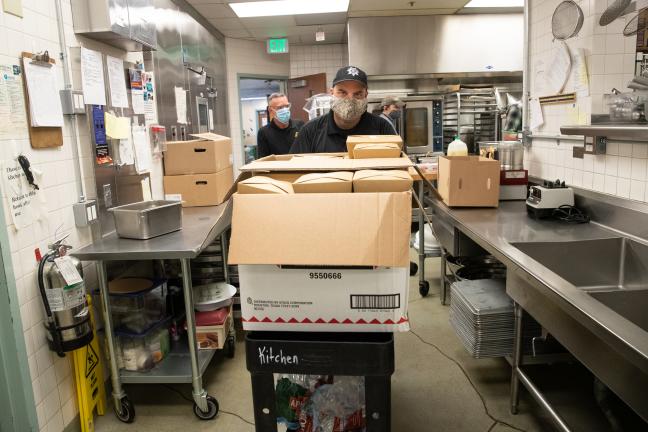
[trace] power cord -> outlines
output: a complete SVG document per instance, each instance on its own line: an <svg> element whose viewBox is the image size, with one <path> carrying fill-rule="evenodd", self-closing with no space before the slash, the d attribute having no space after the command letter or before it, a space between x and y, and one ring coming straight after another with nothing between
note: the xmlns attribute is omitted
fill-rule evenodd
<svg viewBox="0 0 648 432"><path fill-rule="evenodd" d="M178 395L183 399L188 402L193 404L194 400L188 397L179 390L166 384L160 384L164 387L169 390L170 390ZM236 413L227 411L220 408L218 412L236 417L243 422L252 426L255 426L255 423L248 420Z"/></svg>
<svg viewBox="0 0 648 432"><path fill-rule="evenodd" d="M561 206L553 210L552 217L561 221L572 224L581 224L590 222L590 218L588 214L576 207L569 205L561 205Z"/></svg>
<svg viewBox="0 0 648 432"><path fill-rule="evenodd" d="M444 357L456 365L461 371L481 401L486 415L494 422L488 430L488 432L492 431L497 424L501 424L517 431L522 432L526 432L525 430L517 427L509 423L499 419L493 416L488 409L485 399L476 386L463 366L459 362L439 348L438 346L425 340L413 330L410 328L410 332L423 343L432 347Z"/></svg>

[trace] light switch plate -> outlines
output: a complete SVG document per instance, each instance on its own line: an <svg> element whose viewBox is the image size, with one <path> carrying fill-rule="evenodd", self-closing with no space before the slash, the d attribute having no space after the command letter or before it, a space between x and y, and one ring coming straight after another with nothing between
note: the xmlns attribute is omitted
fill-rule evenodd
<svg viewBox="0 0 648 432"><path fill-rule="evenodd" d="M23 17L22 0L2 0L3 7L3 11L21 18Z"/></svg>

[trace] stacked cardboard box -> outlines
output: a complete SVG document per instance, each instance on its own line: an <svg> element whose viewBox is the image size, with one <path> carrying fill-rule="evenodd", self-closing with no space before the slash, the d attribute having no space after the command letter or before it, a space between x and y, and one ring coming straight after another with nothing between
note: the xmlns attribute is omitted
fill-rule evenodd
<svg viewBox="0 0 648 432"><path fill-rule="evenodd" d="M223 202L233 183L232 156L232 148L230 138L210 133L192 135L198 139L186 141L168 142L164 157L164 189L167 196L180 196L184 207L193 207L217 205Z"/></svg>
<svg viewBox="0 0 648 432"><path fill-rule="evenodd" d="M409 331L407 314L409 261L409 241L411 218L411 178L406 171L412 164L408 157L360 159L350 159L346 153L325 155L287 155L266 157L242 167L242 174L238 181L238 193L233 194L232 234L228 262L239 266L243 327L247 330L365 332ZM356 176L367 189L362 193L354 192ZM250 185L263 185L261 193L254 193ZM292 184L293 193L286 193L286 184ZM277 193L267 193L269 183Z"/></svg>

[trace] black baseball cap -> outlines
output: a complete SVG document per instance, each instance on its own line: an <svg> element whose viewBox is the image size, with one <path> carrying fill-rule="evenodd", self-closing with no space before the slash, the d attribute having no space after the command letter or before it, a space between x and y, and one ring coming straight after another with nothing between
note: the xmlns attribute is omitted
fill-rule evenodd
<svg viewBox="0 0 648 432"><path fill-rule="evenodd" d="M337 71L336 75L332 83L332 86L344 81L356 81L362 84L366 87L368 85L366 73L360 69L354 66L345 66Z"/></svg>

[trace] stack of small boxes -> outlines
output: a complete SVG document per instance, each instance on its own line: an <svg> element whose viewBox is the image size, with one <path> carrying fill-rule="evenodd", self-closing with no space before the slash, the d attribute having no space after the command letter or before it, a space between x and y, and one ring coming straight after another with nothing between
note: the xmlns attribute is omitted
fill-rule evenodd
<svg viewBox="0 0 648 432"><path fill-rule="evenodd" d="M165 170L164 183L165 194L169 200L175 198L183 201L183 207L197 207L217 205L222 203L233 183L232 154L231 138L211 133L194 135L197 139L185 141L168 142L164 158L164 166Z"/></svg>

